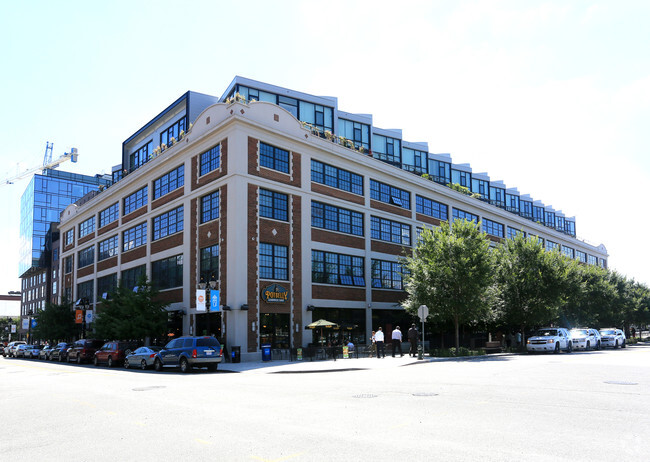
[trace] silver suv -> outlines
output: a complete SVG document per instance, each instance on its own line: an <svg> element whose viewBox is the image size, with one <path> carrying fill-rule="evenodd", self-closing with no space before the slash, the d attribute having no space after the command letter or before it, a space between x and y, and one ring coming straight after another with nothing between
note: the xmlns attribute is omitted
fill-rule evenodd
<svg viewBox="0 0 650 462"><path fill-rule="evenodd" d="M571 336L574 350L582 349L587 351L593 349L600 350L601 346L601 335L596 329L588 328L575 328L571 330Z"/></svg>
<svg viewBox="0 0 650 462"><path fill-rule="evenodd" d="M3 356L6 357L14 357L15 355L15 350L17 346L22 344L26 344L26 342L24 341L14 341L10 343L4 348L3 352Z"/></svg>
<svg viewBox="0 0 650 462"><path fill-rule="evenodd" d="M529 338L527 340L527 350L529 353L542 352L549 352L558 353L561 351L572 352L573 347L570 334L568 330L564 328L549 327L539 329Z"/></svg>

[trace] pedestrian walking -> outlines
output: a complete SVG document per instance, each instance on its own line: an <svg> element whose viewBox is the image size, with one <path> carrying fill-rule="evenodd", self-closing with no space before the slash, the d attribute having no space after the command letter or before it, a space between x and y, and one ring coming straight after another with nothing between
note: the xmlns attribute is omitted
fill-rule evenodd
<svg viewBox="0 0 650 462"><path fill-rule="evenodd" d="M377 348L376 344L375 331L372 331L371 339L370 352L369 357L372 357L376 355L377 353Z"/></svg>
<svg viewBox="0 0 650 462"><path fill-rule="evenodd" d="M392 331L392 357L396 357L395 356L396 349L398 349L400 354L400 357L403 357L403 352L401 347L402 339L402 334L399 326L395 326L397 327Z"/></svg>
<svg viewBox="0 0 650 462"><path fill-rule="evenodd" d="M377 358L381 358L385 357L384 336L384 334L381 327L379 327L375 334L375 341L377 349Z"/></svg>
<svg viewBox="0 0 650 462"><path fill-rule="evenodd" d="M410 348L409 355L415 357L417 353L417 348L418 344L419 336L415 323L413 323L408 332L407 336L410 344Z"/></svg>

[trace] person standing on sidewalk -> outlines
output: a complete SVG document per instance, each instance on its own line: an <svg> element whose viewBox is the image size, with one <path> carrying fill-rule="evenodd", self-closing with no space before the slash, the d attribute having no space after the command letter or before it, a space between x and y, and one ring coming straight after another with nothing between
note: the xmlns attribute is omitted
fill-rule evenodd
<svg viewBox="0 0 650 462"><path fill-rule="evenodd" d="M379 327L375 334L375 341L377 349L377 358L381 358L385 357L384 340L384 334L381 327Z"/></svg>
<svg viewBox="0 0 650 462"><path fill-rule="evenodd" d="M417 354L417 348L418 344L419 336L415 323L413 323L408 332L407 336L410 344L410 348L409 355L415 357Z"/></svg>
<svg viewBox="0 0 650 462"><path fill-rule="evenodd" d="M397 327L392 331L392 357L395 357L395 352L397 347L399 349L400 357L403 357L403 352L401 347L402 339L402 334L399 326L395 326Z"/></svg>
<svg viewBox="0 0 650 462"><path fill-rule="evenodd" d="M376 355L377 351L376 344L375 331L372 331L372 334L370 339L371 341L370 352L369 357L372 357Z"/></svg>

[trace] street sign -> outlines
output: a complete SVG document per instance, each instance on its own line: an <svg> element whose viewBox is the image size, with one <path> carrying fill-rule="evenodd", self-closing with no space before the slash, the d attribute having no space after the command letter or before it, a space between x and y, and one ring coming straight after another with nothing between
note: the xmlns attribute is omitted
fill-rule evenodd
<svg viewBox="0 0 650 462"><path fill-rule="evenodd" d="M429 310L427 306L425 305L420 305L418 309L418 315L421 321L424 322L428 316L429 314Z"/></svg>
<svg viewBox="0 0 650 462"><path fill-rule="evenodd" d="M94 311L92 310L87 310L85 316L85 322L88 323L92 323L94 320Z"/></svg>

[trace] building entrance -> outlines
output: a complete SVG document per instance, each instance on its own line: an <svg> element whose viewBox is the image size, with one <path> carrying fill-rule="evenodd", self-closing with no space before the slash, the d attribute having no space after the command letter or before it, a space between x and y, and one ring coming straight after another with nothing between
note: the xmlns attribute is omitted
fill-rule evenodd
<svg viewBox="0 0 650 462"><path fill-rule="evenodd" d="M290 348L290 314L270 313L262 313L260 316L260 345L266 344L270 344L271 348L284 349Z"/></svg>

